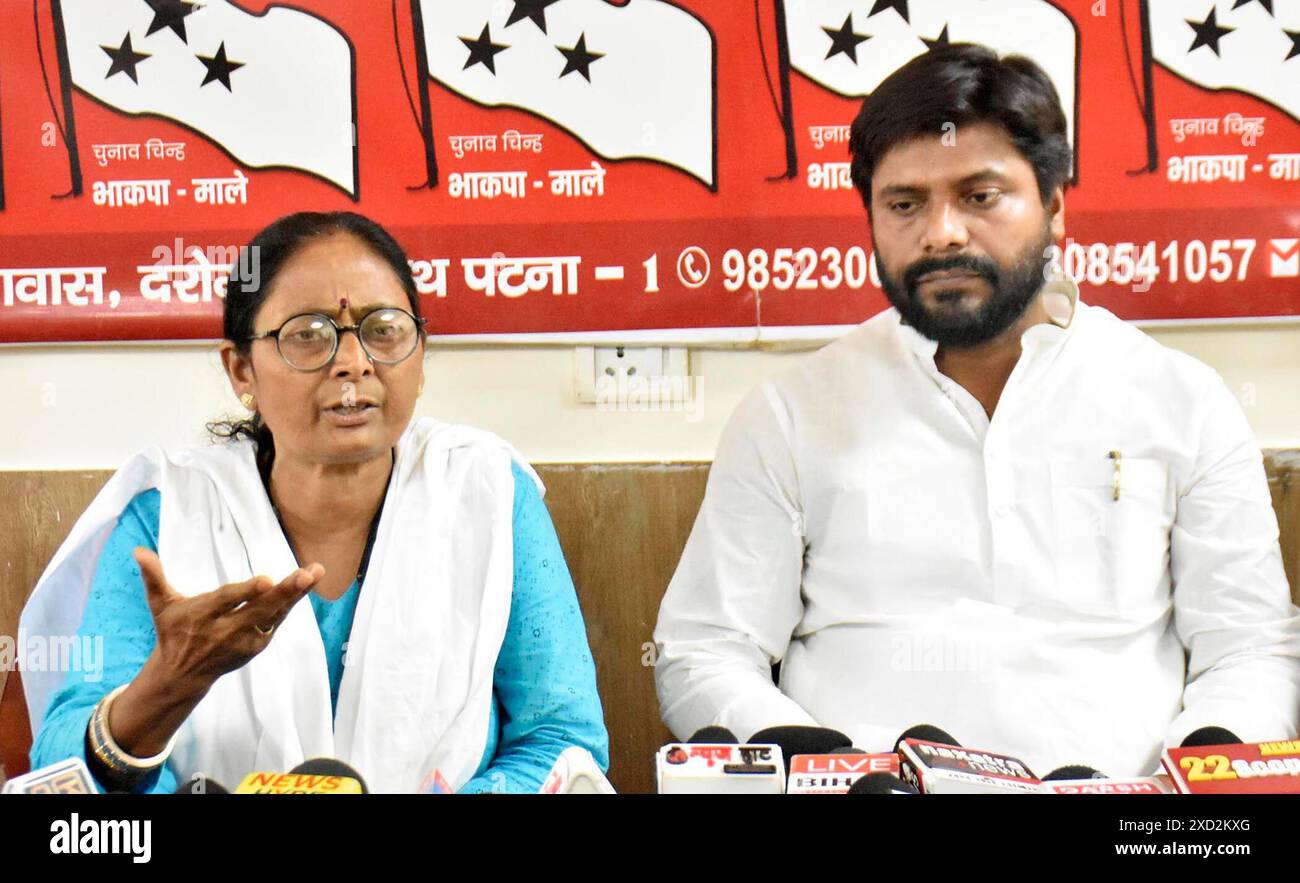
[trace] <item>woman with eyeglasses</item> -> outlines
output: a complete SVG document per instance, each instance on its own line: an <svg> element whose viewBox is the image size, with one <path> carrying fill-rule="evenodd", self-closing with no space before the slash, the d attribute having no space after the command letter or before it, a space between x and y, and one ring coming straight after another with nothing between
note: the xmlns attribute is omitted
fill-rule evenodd
<svg viewBox="0 0 1300 883"><path fill-rule="evenodd" d="M561 751L578 745L607 767L608 743L581 611L534 472L513 448L489 433L412 416L423 382L424 322L404 251L383 228L359 215L303 213L281 218L256 236L233 268L225 302L221 360L248 418L209 425L225 442L176 454L148 448L119 470L84 514L38 584L23 614L22 634L102 639L97 670L24 673L34 730L33 769L70 757L83 758L104 791L171 792L200 773L232 789L248 772L286 772L310 757L338 757L361 773L372 791L536 792Z"/></svg>

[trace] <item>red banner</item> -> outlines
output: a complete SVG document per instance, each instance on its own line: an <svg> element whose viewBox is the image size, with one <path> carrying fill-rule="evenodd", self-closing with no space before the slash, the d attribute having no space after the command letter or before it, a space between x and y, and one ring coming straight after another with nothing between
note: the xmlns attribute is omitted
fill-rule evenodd
<svg viewBox="0 0 1300 883"><path fill-rule="evenodd" d="M1060 263L1081 285L1084 298L1134 320L1294 317L1300 310L1300 4L1283 0L816 0L303 0L294 4L217 0L2 0L0 30L0 342L218 338L225 277L239 245L276 216L299 210L359 210L389 227L407 249L436 335L519 335L662 331L665 338L856 324L887 305L875 277L865 212L848 179L847 129L863 97L897 66L943 42L974 41L1034 58L1050 73L1066 109L1077 158Z"/></svg>

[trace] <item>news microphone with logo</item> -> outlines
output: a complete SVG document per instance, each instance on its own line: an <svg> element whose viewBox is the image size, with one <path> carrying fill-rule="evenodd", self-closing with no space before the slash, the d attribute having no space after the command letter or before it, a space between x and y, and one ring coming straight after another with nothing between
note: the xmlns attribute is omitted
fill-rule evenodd
<svg viewBox="0 0 1300 883"><path fill-rule="evenodd" d="M790 759L787 794L840 794L849 793L852 787L865 776L884 775L896 778L899 772L899 756L893 753L871 754L857 748L844 748L828 754L797 754ZM885 793L872 791L856 793Z"/></svg>
<svg viewBox="0 0 1300 883"><path fill-rule="evenodd" d="M247 775L235 789L235 794L364 794L369 792L360 774L348 764L334 758L314 758L303 762L287 773L254 772Z"/></svg>
<svg viewBox="0 0 1300 883"><path fill-rule="evenodd" d="M655 763L658 794L780 794L784 792L785 768L780 746L773 744L692 743L682 742L663 745L656 754Z"/></svg>
<svg viewBox="0 0 1300 883"><path fill-rule="evenodd" d="M855 781L846 793L853 794L920 794L917 788L894 775L882 772L875 772L863 776Z"/></svg>
<svg viewBox="0 0 1300 883"><path fill-rule="evenodd" d="M1076 795L1147 795L1172 793L1172 789L1159 777L1141 777L1111 778L1087 765L1067 765L1058 768L1042 778L1041 793Z"/></svg>
<svg viewBox="0 0 1300 883"><path fill-rule="evenodd" d="M1041 793L1076 795L1154 795L1175 793L1160 777L1132 777L1130 778L1086 778L1071 780L1044 780L1040 787Z"/></svg>
<svg viewBox="0 0 1300 883"><path fill-rule="evenodd" d="M99 793L92 776L83 760L78 757L74 757L7 780L0 793L7 794L95 794Z"/></svg>
<svg viewBox="0 0 1300 883"><path fill-rule="evenodd" d="M563 751L558 757L538 792L542 794L613 794L617 793L589 751L579 746L571 746Z"/></svg>
<svg viewBox="0 0 1300 883"><path fill-rule="evenodd" d="M1178 792L1186 794L1263 793L1300 793L1300 738L1279 741L1254 743L1228 742L1217 744L1195 744L1166 749L1162 757L1162 764ZM1232 736L1231 732L1217 728L1206 728L1220 731L1200 736Z"/></svg>
<svg viewBox="0 0 1300 883"><path fill-rule="evenodd" d="M901 777L923 794L955 793L978 794L1023 793L1039 793L1041 783L1024 762L1017 758L995 752L963 748L950 734L929 724L907 729L897 740Z"/></svg>

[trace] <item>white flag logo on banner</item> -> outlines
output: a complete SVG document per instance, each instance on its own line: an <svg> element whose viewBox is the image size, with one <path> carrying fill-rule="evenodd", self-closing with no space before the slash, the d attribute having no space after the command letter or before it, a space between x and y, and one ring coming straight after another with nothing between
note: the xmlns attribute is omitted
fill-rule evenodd
<svg viewBox="0 0 1300 883"><path fill-rule="evenodd" d="M1235 89L1265 100L1300 121L1300 0L1234 0L1231 7L1226 0L1146 0L1153 59L1178 76L1207 89Z"/></svg>
<svg viewBox="0 0 1300 883"><path fill-rule="evenodd" d="M510 106L529 111L564 128L604 159L649 159L678 168L715 187L715 40L706 26L691 13L664 0L631 0L622 8L601 0L422 0L428 67L432 79L472 101L489 106Z"/></svg>
<svg viewBox="0 0 1300 883"><path fill-rule="evenodd" d="M1047 73L1058 93L1067 120L1069 137L1073 145L1076 131L1075 109L1078 67L1077 30L1071 18L1047 0L784 0L790 67L831 91L850 97L866 97L895 70L934 47L961 42L981 43L1001 54L1020 54L1034 61Z"/></svg>
<svg viewBox="0 0 1300 883"><path fill-rule="evenodd" d="M247 13L226 0L60 0L71 81L80 90L116 110L132 115L147 114L172 119L216 143L247 168L293 168L321 177L356 197L358 192L355 140L355 85L352 47L339 30L310 13L274 6L260 16Z"/></svg>

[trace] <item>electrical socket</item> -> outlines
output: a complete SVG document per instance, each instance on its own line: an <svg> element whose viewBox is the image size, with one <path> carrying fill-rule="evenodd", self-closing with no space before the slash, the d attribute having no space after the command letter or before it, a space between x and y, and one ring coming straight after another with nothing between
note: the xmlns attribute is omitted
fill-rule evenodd
<svg viewBox="0 0 1300 883"><path fill-rule="evenodd" d="M652 390L659 399L664 390L668 390L668 382L675 380L671 394L675 400L683 397L674 391L685 389L689 374L686 348L620 346L616 347L579 347L575 349L575 375L577 400L584 403L616 403Z"/></svg>

